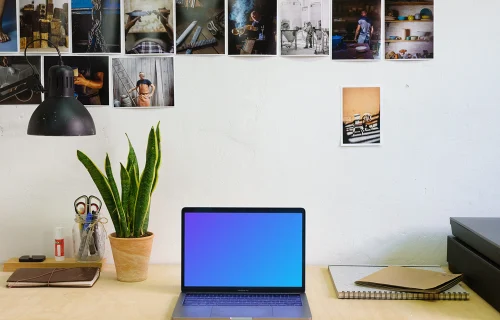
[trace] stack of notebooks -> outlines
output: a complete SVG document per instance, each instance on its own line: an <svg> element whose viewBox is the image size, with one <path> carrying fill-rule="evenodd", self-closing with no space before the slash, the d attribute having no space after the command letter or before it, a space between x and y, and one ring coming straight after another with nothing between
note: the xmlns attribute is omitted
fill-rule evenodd
<svg viewBox="0 0 500 320"><path fill-rule="evenodd" d="M463 274L465 283L487 302L500 312L500 296L497 291L500 285L500 218L490 217L452 217L450 220L452 235L448 236L447 247L447 259L450 271Z"/></svg>
<svg viewBox="0 0 500 320"><path fill-rule="evenodd" d="M11 288L34 287L92 287L100 276L100 270L96 267L77 267L75 268L21 268L14 271L7 281L7 287Z"/></svg>
<svg viewBox="0 0 500 320"><path fill-rule="evenodd" d="M439 266L385 266L363 265L330 265L329 270L338 298L343 299L365 299L388 300L469 300L469 293L462 288L459 283L462 279L462 275L445 273Z"/></svg>

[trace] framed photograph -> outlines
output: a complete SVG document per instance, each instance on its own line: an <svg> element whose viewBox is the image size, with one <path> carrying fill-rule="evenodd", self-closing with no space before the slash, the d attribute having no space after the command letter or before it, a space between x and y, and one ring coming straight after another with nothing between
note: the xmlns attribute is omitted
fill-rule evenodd
<svg viewBox="0 0 500 320"><path fill-rule="evenodd" d="M372 146L381 144L381 86L372 86L362 87L350 86L341 88L341 115L342 129L341 146Z"/></svg>
<svg viewBox="0 0 500 320"><path fill-rule="evenodd" d="M41 74L41 56L35 56L31 55L26 58L30 59L28 64L23 54L16 56L0 56L0 87L2 88L24 79L25 79L33 74L33 70L29 64L32 64L35 71L39 74ZM6 95L12 91L0 91L0 105L40 104L42 101L41 93L33 93L30 89L10 97Z"/></svg>
<svg viewBox="0 0 500 320"><path fill-rule="evenodd" d="M332 49L332 60L350 60L355 61L359 60L370 61L379 61L381 56L381 43L382 39L381 13L382 11L381 0L363 0L359 1L345 0L334 0L332 7L332 31L331 35Z"/></svg>
<svg viewBox="0 0 500 320"><path fill-rule="evenodd" d="M173 57L130 57L121 58L112 58L113 82L113 106L119 108L140 108L163 107L174 107L174 74Z"/></svg>
<svg viewBox="0 0 500 320"><path fill-rule="evenodd" d="M176 48L178 54L225 54L225 7L224 0L176 0L176 31L177 35Z"/></svg>
<svg viewBox="0 0 500 320"><path fill-rule="evenodd" d="M27 48L27 52L48 53L56 53L54 47L58 47L59 51L64 52L69 52L68 4L68 0L55 0L51 1L39 0L19 0L20 20L20 36L19 43L20 51L23 52ZM40 40L37 39L44 39L51 42Z"/></svg>
<svg viewBox="0 0 500 320"><path fill-rule="evenodd" d="M423 2L416 2L386 1L385 20L386 24L385 35L385 59L390 60L412 60L416 59L423 60L434 59L434 7L433 0Z"/></svg>
<svg viewBox="0 0 500 320"><path fill-rule="evenodd" d="M150 0L146 1L130 0L124 0L124 20L125 50L127 54L174 54L174 26L173 0Z"/></svg>
<svg viewBox="0 0 500 320"><path fill-rule="evenodd" d="M17 22L18 16L16 8L16 0L4 0L0 2L0 52L18 52L18 41Z"/></svg>
<svg viewBox="0 0 500 320"><path fill-rule="evenodd" d="M64 64L73 68L74 74L74 81L75 97L83 104L87 106L109 106L109 56L88 56L78 55L72 56L64 55L63 60ZM59 58L58 56L45 56L43 60L45 73L44 78L44 83L48 84L48 70L52 65L57 65Z"/></svg>
<svg viewBox="0 0 500 320"><path fill-rule="evenodd" d="M120 18L120 0L71 0L72 26L72 53L121 53Z"/></svg>
<svg viewBox="0 0 500 320"><path fill-rule="evenodd" d="M293 56L329 56L329 44L331 39L329 35L330 21L330 0L311 0L301 1L279 0L279 4L280 30L279 37L281 44L280 55Z"/></svg>
<svg viewBox="0 0 500 320"><path fill-rule="evenodd" d="M277 47L276 39L278 39L277 34L277 1L261 0L228 0L228 31L228 55L233 55L235 56L242 55L246 56L251 55L276 55Z"/></svg>

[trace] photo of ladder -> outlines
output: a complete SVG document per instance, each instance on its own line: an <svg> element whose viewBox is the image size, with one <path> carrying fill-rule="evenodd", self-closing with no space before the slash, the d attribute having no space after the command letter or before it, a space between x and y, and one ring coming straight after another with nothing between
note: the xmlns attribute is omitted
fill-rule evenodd
<svg viewBox="0 0 500 320"><path fill-rule="evenodd" d="M136 102L134 98L132 97L128 91L129 90L134 87L135 87L135 85L130 78L128 74L124 68L120 60L116 58L115 57L112 61L113 70L115 74L118 78L121 84L131 101L133 106L136 107Z"/></svg>

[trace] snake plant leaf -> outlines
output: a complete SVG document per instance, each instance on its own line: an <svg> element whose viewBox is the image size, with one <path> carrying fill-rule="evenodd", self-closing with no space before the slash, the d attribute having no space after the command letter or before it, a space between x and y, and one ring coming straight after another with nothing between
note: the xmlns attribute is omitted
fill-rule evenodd
<svg viewBox="0 0 500 320"><path fill-rule="evenodd" d="M129 146L129 152L128 156L126 169L130 174L130 168L133 167L135 168L136 180L139 180L139 169L137 157L134 149L128 136L128 134L126 134Z"/></svg>
<svg viewBox="0 0 500 320"><path fill-rule="evenodd" d="M160 126L160 122L158 122L156 130L156 134L158 153L158 157L157 162L155 168L155 175L152 189L151 194L152 194L156 187L156 185L158 181L158 174L161 163L161 143Z"/></svg>
<svg viewBox="0 0 500 320"><path fill-rule="evenodd" d="M145 232L147 232L149 223L150 212L150 208L149 206L148 210L143 226L144 233Z"/></svg>
<svg viewBox="0 0 500 320"><path fill-rule="evenodd" d="M147 230L144 230L144 225L150 204L151 196L151 192L155 175L156 164L158 157L158 148L156 135L154 127L151 127L147 145L146 160L145 166L141 176L138 193L135 213L134 236L137 237L143 236Z"/></svg>
<svg viewBox="0 0 500 320"><path fill-rule="evenodd" d="M120 221L116 204L116 201L110 186L106 177L89 157L81 151L77 149L77 157L81 163L82 163L89 173L99 191L108 210L117 234L120 238L122 234Z"/></svg>
<svg viewBox="0 0 500 320"><path fill-rule="evenodd" d="M129 237L129 231L124 210L123 209L122 203L120 199L120 195L117 188L112 171L109 156L110 155L106 154L105 165L105 170L111 190L113 194L118 212L122 234L122 237Z"/></svg>
<svg viewBox="0 0 500 320"><path fill-rule="evenodd" d="M130 232L132 234L134 234L135 226L135 212L137 197L138 190L139 186L139 182L137 178L138 174L136 174L134 166L131 166L129 171L130 183L130 188L129 197L127 201L128 210L129 216L128 215L129 220Z"/></svg>
<svg viewBox="0 0 500 320"><path fill-rule="evenodd" d="M120 169L120 173L122 193L121 201L125 215L127 218L128 228L130 232L130 226L131 222L129 218L128 204L130 188L130 183L131 185L129 174L126 169L123 165L124 164L120 163L121 168Z"/></svg>

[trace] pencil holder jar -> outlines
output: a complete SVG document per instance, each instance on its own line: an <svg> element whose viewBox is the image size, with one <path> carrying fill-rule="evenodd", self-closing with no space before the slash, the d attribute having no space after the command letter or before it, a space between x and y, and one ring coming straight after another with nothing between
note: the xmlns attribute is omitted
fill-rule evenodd
<svg viewBox="0 0 500 320"><path fill-rule="evenodd" d="M103 225L107 222L106 218L103 218L98 215L93 214L86 218L83 218L79 215L75 215L75 223L72 232L74 257L77 262L89 262L100 261L104 258L105 251L106 231Z"/></svg>

